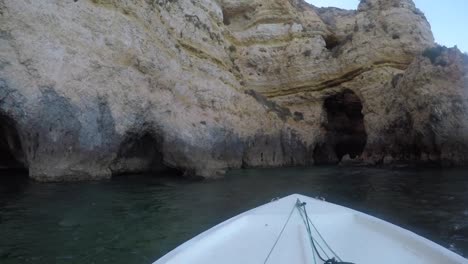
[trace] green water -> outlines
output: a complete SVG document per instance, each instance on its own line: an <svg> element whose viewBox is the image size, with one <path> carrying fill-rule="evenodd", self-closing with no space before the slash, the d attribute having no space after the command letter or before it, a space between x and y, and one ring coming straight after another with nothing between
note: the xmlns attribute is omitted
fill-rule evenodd
<svg viewBox="0 0 468 264"><path fill-rule="evenodd" d="M89 183L38 184L11 173L0 172L0 263L150 263L188 239L218 223L246 210L270 201L274 197L283 196L293 193L324 197L329 201L353 208L384 219L420 234L460 254L468 256L468 170L459 169L447 170L411 169L397 170L366 168L318 167L305 169L274 169L233 171L226 178L215 181L196 182L153 175L119 177L109 181Z"/></svg>

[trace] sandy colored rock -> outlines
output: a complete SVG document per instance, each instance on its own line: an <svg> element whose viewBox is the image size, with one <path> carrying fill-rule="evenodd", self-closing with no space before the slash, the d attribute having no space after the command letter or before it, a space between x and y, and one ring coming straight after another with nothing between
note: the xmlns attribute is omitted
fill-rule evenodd
<svg viewBox="0 0 468 264"><path fill-rule="evenodd" d="M338 163L344 155L349 155L368 163L381 163L385 160L467 164L467 61L457 49L441 50L434 62L422 55L427 48L435 46L430 26L424 16L410 0L362 0L357 11L314 7L300 0L237 1L229 0L173 1L163 0L134 1L128 0L31 1L21 0L0 0L0 134L1 166L11 167L12 162L28 168L31 178L48 181L99 179L119 174L175 169L188 176L217 177L230 168L311 165L317 163Z"/></svg>

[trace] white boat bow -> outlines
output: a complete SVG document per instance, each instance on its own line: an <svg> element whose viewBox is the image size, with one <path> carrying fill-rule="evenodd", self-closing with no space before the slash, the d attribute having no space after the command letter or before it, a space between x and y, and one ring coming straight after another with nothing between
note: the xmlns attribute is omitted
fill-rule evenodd
<svg viewBox="0 0 468 264"><path fill-rule="evenodd" d="M264 263L279 264L313 264L334 263L333 260L358 264L468 264L466 259L432 242L409 231L374 217L340 206L305 196L295 194L269 203L236 216L206 231L181 245L154 263L157 264L250 264L260 264Z"/></svg>

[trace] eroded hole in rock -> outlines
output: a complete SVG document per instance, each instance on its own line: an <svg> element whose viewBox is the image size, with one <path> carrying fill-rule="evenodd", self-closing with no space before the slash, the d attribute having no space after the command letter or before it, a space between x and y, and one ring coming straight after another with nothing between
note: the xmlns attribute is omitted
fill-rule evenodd
<svg viewBox="0 0 468 264"><path fill-rule="evenodd" d="M10 118L0 112L0 170L27 170L27 166L24 153L22 147L21 141L14 121Z"/></svg>
<svg viewBox="0 0 468 264"><path fill-rule="evenodd" d="M328 50L332 50L336 47L340 45L340 41L336 35L331 34L324 37L325 43L326 43L326 47Z"/></svg>
<svg viewBox="0 0 468 264"><path fill-rule="evenodd" d="M137 134L129 133L126 137L120 147L117 158L112 165L111 169L114 175L131 174L153 173L159 175L180 175L180 172L165 165L163 161L163 155L161 149L161 140L156 136L150 133Z"/></svg>
<svg viewBox="0 0 468 264"><path fill-rule="evenodd" d="M361 155L366 144L367 136L365 129L362 111L362 103L360 99L355 93L350 90L345 90L344 92L328 97L324 102L324 107L327 114L327 123L325 127L327 132L326 141L315 154L317 160L321 160L324 163L328 163L339 162L345 155L349 155L353 159Z"/></svg>
<svg viewBox="0 0 468 264"><path fill-rule="evenodd" d="M228 11L223 10L223 24L228 26L229 25L231 24L230 17L227 12Z"/></svg>

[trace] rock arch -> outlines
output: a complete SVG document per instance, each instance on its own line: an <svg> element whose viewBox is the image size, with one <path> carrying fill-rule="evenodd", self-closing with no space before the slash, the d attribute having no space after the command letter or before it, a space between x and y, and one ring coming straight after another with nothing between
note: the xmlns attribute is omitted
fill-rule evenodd
<svg viewBox="0 0 468 264"><path fill-rule="evenodd" d="M345 90L344 91L328 97L324 100L323 107L327 117L324 127L326 132L325 141L321 145L317 146L314 152L314 158L318 164L322 163L336 163L342 160L345 155L349 155L352 159L359 157L364 150L367 140L367 135L364 123L364 117L362 113L362 101L352 90Z"/></svg>
<svg viewBox="0 0 468 264"><path fill-rule="evenodd" d="M149 132L142 132L138 133L127 133L124 138L124 139L120 145L117 156L117 157L111 165L112 175L131 174L169 172L172 174L179 174L179 172L174 169L169 167L164 164L161 138L153 133Z"/></svg>

